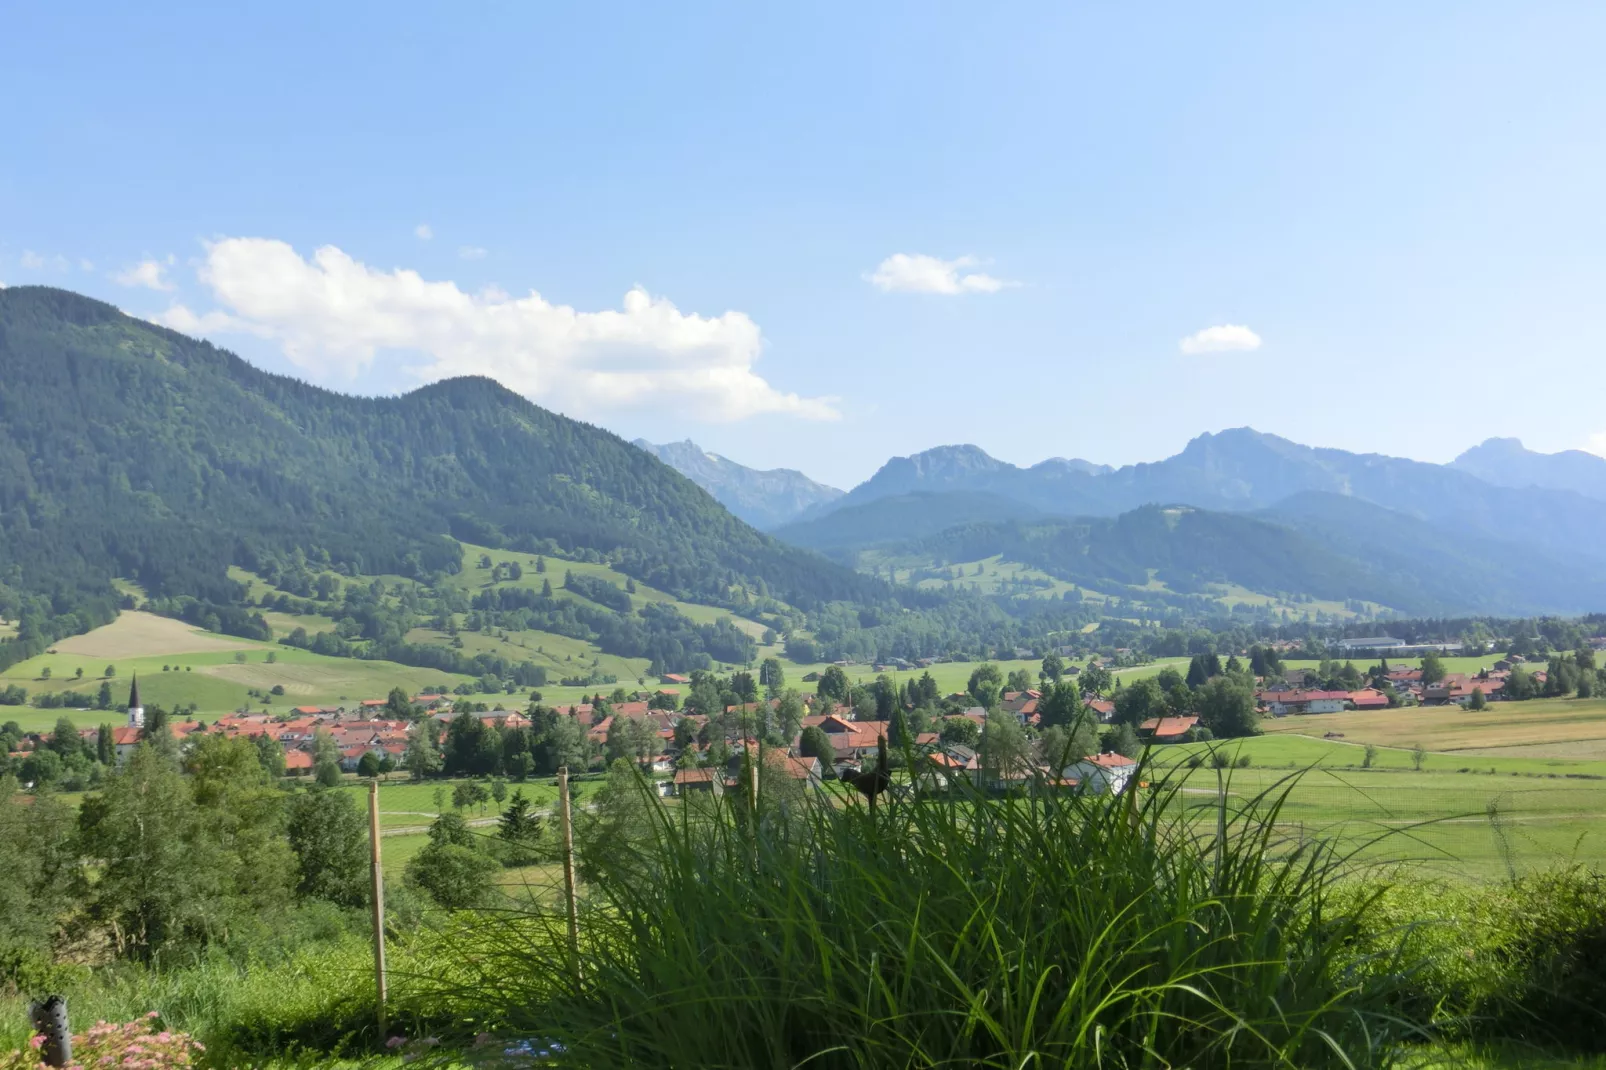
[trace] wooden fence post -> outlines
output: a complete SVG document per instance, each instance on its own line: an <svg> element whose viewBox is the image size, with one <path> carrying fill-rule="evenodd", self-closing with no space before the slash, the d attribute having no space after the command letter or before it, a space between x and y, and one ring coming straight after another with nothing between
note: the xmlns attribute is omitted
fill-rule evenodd
<svg viewBox="0 0 1606 1070"><path fill-rule="evenodd" d="M574 856L572 811L568 769L565 765L558 770L559 810L562 841L565 899L570 947L576 978L580 979L581 972L578 949L578 911Z"/></svg>
<svg viewBox="0 0 1606 1070"><path fill-rule="evenodd" d="M384 919L384 900L379 811L379 786L377 781L370 781L369 802L369 816L371 847L371 878L376 988L376 1012L381 1044L385 1042L388 1029L387 1016L388 983L386 960Z"/></svg>
<svg viewBox="0 0 1606 1070"><path fill-rule="evenodd" d="M40 1058L44 1065L52 1067L66 1067L72 1062L71 1041L66 998L53 994L43 1001L30 1004L30 1015L35 1033L45 1038L40 1050Z"/></svg>

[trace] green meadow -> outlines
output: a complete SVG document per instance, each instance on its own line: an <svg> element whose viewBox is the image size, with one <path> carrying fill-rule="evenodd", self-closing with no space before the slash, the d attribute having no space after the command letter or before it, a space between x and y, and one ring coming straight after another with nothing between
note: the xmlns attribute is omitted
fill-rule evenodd
<svg viewBox="0 0 1606 1070"><path fill-rule="evenodd" d="M1155 780L1182 777L1184 797L1203 812L1223 793L1241 803L1266 793L1286 796L1278 824L1290 838L1330 837L1358 850L1357 860L1370 864L1406 863L1453 876L1491 879L1526 870L1576 862L1606 867L1606 762L1601 761L1463 756L1429 752L1418 770L1413 750L1377 747L1367 768L1365 747L1291 734L1212 743L1160 746L1150 751ZM1229 768L1217 770L1209 759L1218 752L1228 758ZM1190 769L1192 756L1204 761Z"/></svg>

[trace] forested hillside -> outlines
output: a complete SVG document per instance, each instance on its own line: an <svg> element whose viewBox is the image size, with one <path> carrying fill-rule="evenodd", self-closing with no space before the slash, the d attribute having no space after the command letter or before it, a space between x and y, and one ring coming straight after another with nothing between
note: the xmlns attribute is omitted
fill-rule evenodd
<svg viewBox="0 0 1606 1070"><path fill-rule="evenodd" d="M903 544L895 550L921 555L935 562L963 562L995 557L1024 564L1061 579L1099 591L1116 586L1141 587L1156 579L1177 593L1196 593L1209 584L1235 584L1259 592L1298 592L1330 600L1357 599L1416 609L1433 602L1411 584L1393 584L1361 560L1331 551L1296 531L1246 516L1178 507L1147 506L1113 518L1054 519L971 523L954 527L935 536Z"/></svg>
<svg viewBox="0 0 1606 1070"><path fill-rule="evenodd" d="M152 597L188 595L224 606L240 593L225 571L233 563L255 570L267 559L298 551L315 564L348 574L394 574L422 580L460 568L458 538L493 547L598 551L623 572L688 600L722 604L735 586L798 606L885 592L881 584L761 534L732 516L689 480L609 432L545 411L487 379L450 379L395 398L354 398L260 371L224 350L124 315L110 305L51 288L21 287L0 291L0 612L23 618L23 641L97 622L113 613L112 576L138 581Z"/></svg>

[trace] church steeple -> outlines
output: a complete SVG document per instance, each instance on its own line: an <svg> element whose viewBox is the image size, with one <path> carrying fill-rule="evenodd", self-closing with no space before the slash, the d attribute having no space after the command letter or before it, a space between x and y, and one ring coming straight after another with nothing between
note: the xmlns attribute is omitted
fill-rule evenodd
<svg viewBox="0 0 1606 1070"><path fill-rule="evenodd" d="M140 699L137 680L137 674L135 674L132 681L128 707L128 723L130 727L139 728L144 728L144 708Z"/></svg>

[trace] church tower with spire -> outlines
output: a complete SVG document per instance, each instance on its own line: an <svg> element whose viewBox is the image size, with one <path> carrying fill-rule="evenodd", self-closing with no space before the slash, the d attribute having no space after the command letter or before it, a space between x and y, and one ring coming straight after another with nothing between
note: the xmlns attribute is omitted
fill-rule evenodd
<svg viewBox="0 0 1606 1070"><path fill-rule="evenodd" d="M133 678L127 712L129 728L143 729L145 721L145 711L140 699L136 674Z"/></svg>

